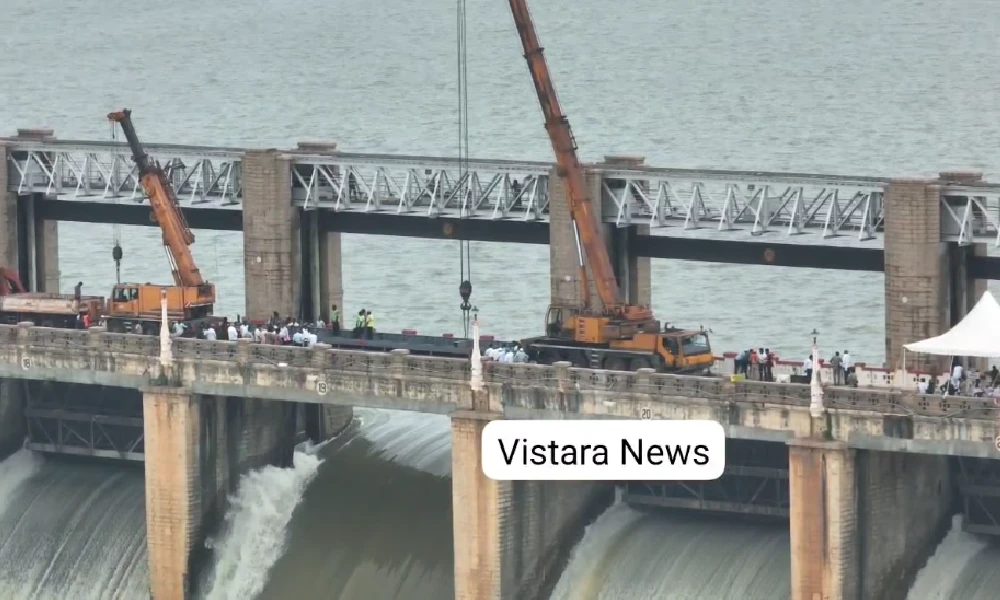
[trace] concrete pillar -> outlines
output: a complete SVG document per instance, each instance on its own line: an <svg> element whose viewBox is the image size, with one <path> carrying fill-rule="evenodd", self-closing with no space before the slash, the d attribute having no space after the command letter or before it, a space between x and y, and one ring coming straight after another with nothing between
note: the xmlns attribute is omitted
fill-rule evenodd
<svg viewBox="0 0 1000 600"><path fill-rule="evenodd" d="M329 318L332 305L337 305L340 313L341 325L343 327L347 313L344 307L344 298L341 251L341 233L319 231L319 284L320 314L326 322Z"/></svg>
<svg viewBox="0 0 1000 600"><path fill-rule="evenodd" d="M266 319L276 310L283 316L298 315L301 304L301 256L299 210L291 204L291 165L289 160L281 158L277 150L249 150L243 158L243 215L246 312L250 319Z"/></svg>
<svg viewBox="0 0 1000 600"><path fill-rule="evenodd" d="M36 282L38 291L54 293L60 292L60 277L58 243L58 222L40 219L36 217L34 224Z"/></svg>
<svg viewBox="0 0 1000 600"><path fill-rule="evenodd" d="M577 307L583 305L577 247L568 202L568 195L565 180L557 175L553 168L548 175L548 184L550 240L549 244L550 254L550 279L551 283L550 302L554 305Z"/></svg>
<svg viewBox="0 0 1000 600"><path fill-rule="evenodd" d="M950 317L948 293L950 279L947 244L940 242L940 187L937 181L920 179L895 179L888 184L884 197L885 227L884 243L885 289L885 348L887 364L892 368L900 368L902 360L902 345L941 334L950 329ZM907 367L941 368L945 359L907 353Z"/></svg>
<svg viewBox="0 0 1000 600"><path fill-rule="evenodd" d="M151 599L156 600L188 600L191 596L191 552L201 540L202 511L200 443L201 431L201 410L196 398L184 389L161 387L143 388L143 406L145 453L145 486L147 537Z"/></svg>
<svg viewBox="0 0 1000 600"><path fill-rule="evenodd" d="M551 304L575 307L584 305L577 244L569 208L566 185L553 169L549 174L548 185L550 228L550 260ZM604 194L600 170L589 168L586 177L589 196L595 207L595 218L602 229L609 254L619 280L619 286L626 301L641 304L651 304L651 276L649 257L631 257L628 252L628 244L633 235L649 233L649 226L634 226L623 228L604 224L601 216L606 202L612 202ZM587 272L592 306L599 309L600 303L589 268ZM622 160L617 157L605 157L605 163L616 165ZM633 166L642 159L628 158L628 165Z"/></svg>
<svg viewBox="0 0 1000 600"><path fill-rule="evenodd" d="M852 582L856 581L855 561L856 529L854 509L854 490L853 453L843 442L827 442L803 439L789 441L789 467L791 574L792 600L859 600Z"/></svg>
<svg viewBox="0 0 1000 600"><path fill-rule="evenodd" d="M19 265L18 236L17 198L15 193L8 191L8 186L12 184L15 177L10 174L7 154L8 150L4 142L0 139L0 267L5 267L16 271Z"/></svg>
<svg viewBox="0 0 1000 600"><path fill-rule="evenodd" d="M488 422L500 416L492 413L461 412L452 415L453 450L452 455L453 520L456 600L541 600L548 598L570 550L582 536L585 528L614 499L611 486L586 482L507 482L491 480L483 474L481 466L482 432Z"/></svg>
<svg viewBox="0 0 1000 600"><path fill-rule="evenodd" d="M502 533L509 510L511 483L491 480L482 473L482 432L488 422L499 416L493 415L470 414L452 417L452 482L455 584L455 600L498 600L502 598L502 560L504 551Z"/></svg>
<svg viewBox="0 0 1000 600"><path fill-rule="evenodd" d="M852 450L845 443L808 439L789 440L789 484L792 600L861 600L872 598L883 600L903 600L916 574L950 527L950 475L947 457L870 451Z"/></svg>

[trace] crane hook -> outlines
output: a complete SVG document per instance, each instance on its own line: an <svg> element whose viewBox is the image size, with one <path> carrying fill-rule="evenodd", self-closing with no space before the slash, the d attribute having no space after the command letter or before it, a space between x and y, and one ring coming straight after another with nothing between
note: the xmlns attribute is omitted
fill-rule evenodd
<svg viewBox="0 0 1000 600"><path fill-rule="evenodd" d="M472 288L471 283L467 278L460 283L459 292L463 302L460 306L461 311L468 311L472 309L472 307L469 301L471 296Z"/></svg>

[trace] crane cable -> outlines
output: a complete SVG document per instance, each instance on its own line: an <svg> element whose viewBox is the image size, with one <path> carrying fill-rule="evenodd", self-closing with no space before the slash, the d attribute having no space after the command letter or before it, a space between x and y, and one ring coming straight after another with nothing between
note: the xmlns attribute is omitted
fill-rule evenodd
<svg viewBox="0 0 1000 600"><path fill-rule="evenodd" d="M113 246L112 255L115 263L116 275L116 283L121 284L121 261L123 257L123 251L121 245L121 229L120 224L115 223L112 228L113 240ZM112 141L117 141L117 125L114 121L110 121ZM115 199L117 204L117 189ZM117 187L117 181L114 185Z"/></svg>
<svg viewBox="0 0 1000 600"><path fill-rule="evenodd" d="M458 82L459 168L458 179L460 206L463 213L467 201L471 201L471 185L469 170L468 109L467 78L466 13L466 0L457 0L457 76ZM462 301L460 308L463 313L463 322L466 339L470 334L470 311L475 310L469 300L472 292L471 277L471 246L469 240L463 239L459 232L460 261L460 285L459 290Z"/></svg>

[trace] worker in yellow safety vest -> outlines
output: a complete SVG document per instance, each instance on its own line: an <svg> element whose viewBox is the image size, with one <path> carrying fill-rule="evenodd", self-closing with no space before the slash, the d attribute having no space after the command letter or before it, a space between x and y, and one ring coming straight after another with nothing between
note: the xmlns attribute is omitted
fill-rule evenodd
<svg viewBox="0 0 1000 600"><path fill-rule="evenodd" d="M354 326L353 331L353 337L360 339L365 332L366 322L366 313L365 309L361 309L356 317Z"/></svg>
<svg viewBox="0 0 1000 600"><path fill-rule="evenodd" d="M375 326L375 319L370 310L367 310L365 316L365 331L367 339L373 339L373 337Z"/></svg>

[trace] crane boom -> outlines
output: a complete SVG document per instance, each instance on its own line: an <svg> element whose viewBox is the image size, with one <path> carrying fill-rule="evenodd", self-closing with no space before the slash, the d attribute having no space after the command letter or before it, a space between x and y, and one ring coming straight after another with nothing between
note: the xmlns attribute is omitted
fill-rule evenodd
<svg viewBox="0 0 1000 600"><path fill-rule="evenodd" d="M625 313L619 293L619 288L598 221L594 214L594 206L587 193L585 177L576 152L577 146L568 119L562 112L536 32L525 0L509 0L511 11L523 48L525 57L534 85L552 147L556 156L557 174L565 180L569 198L571 217L577 228L587 263L591 270L599 297L606 310L618 313Z"/></svg>
<svg viewBox="0 0 1000 600"><path fill-rule="evenodd" d="M109 113L108 119L121 125L136 164L140 181L149 199L154 218L160 226L171 263L172 275L177 286L201 286L205 283L196 264L189 246L194 243L195 238L189 227L166 175L159 165L146 154L140 142L131 119L131 109Z"/></svg>

